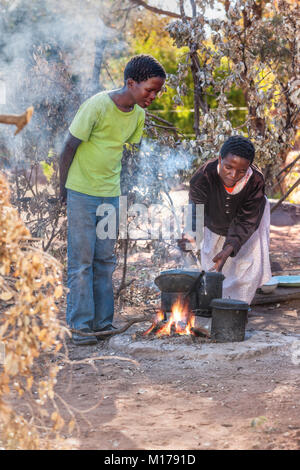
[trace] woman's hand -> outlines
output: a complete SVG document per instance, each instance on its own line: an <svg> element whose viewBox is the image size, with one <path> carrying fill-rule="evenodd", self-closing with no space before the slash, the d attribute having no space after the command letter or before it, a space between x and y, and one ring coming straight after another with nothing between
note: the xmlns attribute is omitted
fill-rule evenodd
<svg viewBox="0 0 300 470"><path fill-rule="evenodd" d="M231 245L227 245L224 249L215 256L212 261L216 264L210 269L210 271L214 271L221 272L226 261L230 255L233 251L233 247Z"/></svg>
<svg viewBox="0 0 300 470"><path fill-rule="evenodd" d="M182 237L182 238L177 241L177 244L181 251L185 252L192 251L192 247L189 247L186 245L190 244L193 246L195 246L195 242L196 243L194 238L188 234L184 234L183 232Z"/></svg>

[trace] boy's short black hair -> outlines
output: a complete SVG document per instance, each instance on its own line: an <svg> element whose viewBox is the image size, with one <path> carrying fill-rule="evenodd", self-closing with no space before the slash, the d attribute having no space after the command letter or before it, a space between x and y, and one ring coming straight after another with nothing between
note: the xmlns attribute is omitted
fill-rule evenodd
<svg viewBox="0 0 300 470"><path fill-rule="evenodd" d="M221 148L220 154L222 159L226 157L229 153L239 156L248 160L252 163L254 159L255 153L255 148L253 144L249 139L239 135L235 135L230 137L223 145Z"/></svg>
<svg viewBox="0 0 300 470"><path fill-rule="evenodd" d="M145 81L153 77L160 77L166 80L166 73L163 67L156 59L149 55L140 54L131 58L127 64L124 71L124 79L125 83L128 78L131 78L138 83Z"/></svg>

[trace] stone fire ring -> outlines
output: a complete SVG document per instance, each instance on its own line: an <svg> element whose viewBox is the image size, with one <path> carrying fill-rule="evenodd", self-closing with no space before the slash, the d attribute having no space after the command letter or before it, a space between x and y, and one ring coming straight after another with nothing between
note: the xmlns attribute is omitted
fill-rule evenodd
<svg viewBox="0 0 300 470"><path fill-rule="evenodd" d="M135 333L142 330L134 325L123 334L113 336L109 341L108 345L109 349L119 353L128 354L133 357L146 358L166 359L166 355L171 359L208 360L206 361L223 360L229 361L249 358L265 354L274 351L290 352L292 344L296 341L300 341L299 335L288 335L267 331L250 330L246 332L245 340L242 342L220 343L207 343L199 341L187 343L186 337L177 338L174 343L174 339L166 337L150 339L135 339Z"/></svg>

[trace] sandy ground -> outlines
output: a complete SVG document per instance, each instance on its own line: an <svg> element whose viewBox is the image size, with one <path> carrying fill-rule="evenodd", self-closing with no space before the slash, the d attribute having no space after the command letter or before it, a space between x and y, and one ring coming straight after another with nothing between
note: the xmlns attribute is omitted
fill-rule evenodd
<svg viewBox="0 0 300 470"><path fill-rule="evenodd" d="M56 391L71 405L78 410L92 409L84 414L77 413L77 421L80 431L70 442L70 448L115 450L152 449L174 450L217 449L300 449L300 390L299 366L292 362L292 351L273 352L246 359L236 359L232 361L190 361L187 356L177 360L150 355L140 359L135 356L136 363L130 361L131 357L120 353L122 360L109 348L108 341L101 341L97 346L77 347L68 342L70 360L78 361L88 357L104 356L108 358L95 362L95 369L86 364L76 364L61 371ZM300 300L274 305L258 306L252 310L247 328L300 335ZM154 269L149 257L135 253L129 261L129 279L137 278L125 295L132 301L117 306L115 324L120 326L124 321L124 316L136 315L144 310L141 298L145 298L145 292L141 293L141 285L146 286L153 299L157 294L151 289ZM271 260L279 263L283 269L300 268L300 259L298 253L300 225L284 227L271 227ZM116 284L121 276L121 265L115 275Z"/></svg>
<svg viewBox="0 0 300 470"><path fill-rule="evenodd" d="M115 360L105 362L94 371L88 370L87 366L75 367L72 374L72 384L69 390L65 388L66 384L61 379L58 389L72 405L82 409L93 406L102 397L100 406L86 415L90 422L89 426L82 418L77 418L82 432L75 447L86 449L127 449L179 449L300 449L299 397L299 369L291 364L288 358L277 355L248 360L209 364L204 361L196 367L189 367L188 359L171 363L168 359L164 362L151 358L141 361L138 367Z"/></svg>

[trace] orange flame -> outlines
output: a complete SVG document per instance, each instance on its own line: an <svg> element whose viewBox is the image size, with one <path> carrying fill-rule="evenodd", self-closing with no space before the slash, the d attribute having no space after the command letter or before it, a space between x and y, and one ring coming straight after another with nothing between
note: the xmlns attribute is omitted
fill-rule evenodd
<svg viewBox="0 0 300 470"><path fill-rule="evenodd" d="M182 304L179 298L172 306L172 312L169 319L167 323L162 326L155 334L160 337L165 335L169 336L172 334L184 335L188 335L193 334L191 330L195 324L195 316L189 312L187 308L182 305ZM162 321L164 318L163 312L159 311L153 323L149 329L143 334L145 335L150 334L158 323Z"/></svg>
<svg viewBox="0 0 300 470"><path fill-rule="evenodd" d="M162 311L159 311L157 314L155 319L154 320L154 321L150 327L147 331L143 333L144 336L150 334L158 323L162 321L164 319L164 315Z"/></svg>

